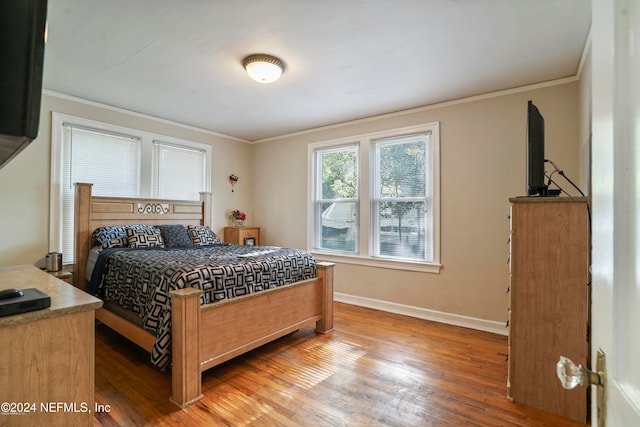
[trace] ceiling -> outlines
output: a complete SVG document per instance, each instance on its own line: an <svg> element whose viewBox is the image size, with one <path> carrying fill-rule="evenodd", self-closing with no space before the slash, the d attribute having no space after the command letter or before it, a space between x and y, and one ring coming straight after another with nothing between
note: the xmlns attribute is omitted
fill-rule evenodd
<svg viewBox="0 0 640 427"><path fill-rule="evenodd" d="M576 75L590 29L591 2L583 0L192 0L49 0L48 12L49 28L45 55L44 88L50 90L251 141L255 141L317 127ZM281 79L269 85L251 81L242 68L242 58L255 52L279 56L287 66Z"/></svg>

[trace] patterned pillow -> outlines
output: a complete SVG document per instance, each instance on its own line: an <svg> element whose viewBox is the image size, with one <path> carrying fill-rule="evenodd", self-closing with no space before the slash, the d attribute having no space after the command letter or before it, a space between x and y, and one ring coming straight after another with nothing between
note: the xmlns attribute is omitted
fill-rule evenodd
<svg viewBox="0 0 640 427"><path fill-rule="evenodd" d="M103 249L114 247L124 247L128 246L128 243L124 226L106 226L104 227L100 227L94 230L92 236L94 242L94 246L98 246Z"/></svg>
<svg viewBox="0 0 640 427"><path fill-rule="evenodd" d="M223 243L214 232L207 226L189 225L187 228L189 236L194 246L209 245L219 243Z"/></svg>
<svg viewBox="0 0 640 427"><path fill-rule="evenodd" d="M179 248L190 247L194 246L184 225L176 224L174 225L157 225L156 227L160 230L163 241L166 248Z"/></svg>
<svg viewBox="0 0 640 427"><path fill-rule="evenodd" d="M129 243L129 247L134 248L164 247L164 245L160 230L152 226L151 228L141 229L126 228L127 238Z"/></svg>
<svg viewBox="0 0 640 427"><path fill-rule="evenodd" d="M103 249L115 247L129 247L127 236L126 228L137 229L145 229L152 228L152 225L138 224L132 224L130 225L106 226L95 229L92 234L92 238L95 246L99 246L100 249Z"/></svg>

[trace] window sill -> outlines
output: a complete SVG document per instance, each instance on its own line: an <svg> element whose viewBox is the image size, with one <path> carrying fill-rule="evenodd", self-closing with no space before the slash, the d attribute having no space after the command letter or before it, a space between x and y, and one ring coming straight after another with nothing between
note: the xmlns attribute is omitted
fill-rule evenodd
<svg viewBox="0 0 640 427"><path fill-rule="evenodd" d="M430 273L439 274L442 268L441 264L421 262L403 261L351 255L338 255L334 253L328 253L319 251L309 250L310 253L319 261L333 262L337 263L357 265L381 268L409 271Z"/></svg>

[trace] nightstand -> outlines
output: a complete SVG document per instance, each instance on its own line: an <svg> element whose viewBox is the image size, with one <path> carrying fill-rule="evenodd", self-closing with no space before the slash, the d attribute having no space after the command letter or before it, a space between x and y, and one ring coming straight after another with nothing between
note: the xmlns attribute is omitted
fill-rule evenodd
<svg viewBox="0 0 640 427"><path fill-rule="evenodd" d="M242 245L260 245L260 227L240 226L234 227L224 227L224 241L227 243Z"/></svg>
<svg viewBox="0 0 640 427"><path fill-rule="evenodd" d="M63 268L63 269L55 272L45 271L49 274L69 284L72 284L73 275L73 271L69 268Z"/></svg>

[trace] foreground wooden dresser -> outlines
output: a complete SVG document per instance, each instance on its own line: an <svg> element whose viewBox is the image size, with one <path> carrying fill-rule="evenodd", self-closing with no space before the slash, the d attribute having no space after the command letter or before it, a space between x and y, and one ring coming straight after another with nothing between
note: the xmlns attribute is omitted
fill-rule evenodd
<svg viewBox="0 0 640 427"><path fill-rule="evenodd" d="M0 289L13 288L36 288L51 296L51 307L46 309L0 318L0 402L3 406L0 410L0 425L23 426L93 426L94 398L94 379L95 334L94 311L102 305L102 301L34 267L26 266L0 267Z"/></svg>
<svg viewBox="0 0 640 427"><path fill-rule="evenodd" d="M507 396L512 400L578 421L586 422L588 417L587 396L588 388L563 389L556 375L556 364L561 355L570 358L577 364L588 366L589 267L589 222L586 198L552 197L525 197L511 199L511 223L509 343Z"/></svg>

